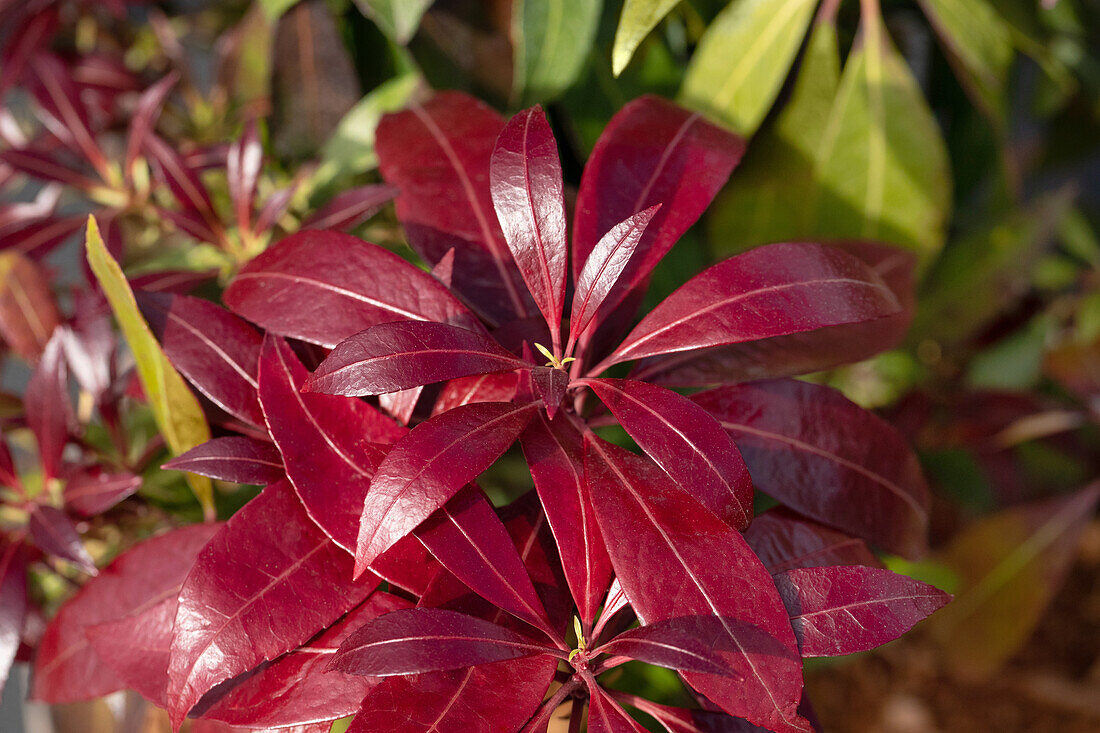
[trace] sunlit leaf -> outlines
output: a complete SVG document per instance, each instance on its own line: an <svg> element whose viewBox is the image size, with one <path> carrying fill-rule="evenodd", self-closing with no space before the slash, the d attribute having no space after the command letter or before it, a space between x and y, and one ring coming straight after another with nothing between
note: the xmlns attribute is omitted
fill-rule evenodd
<svg viewBox="0 0 1100 733"><path fill-rule="evenodd" d="M630 61L639 45L654 27L678 4L681 0L625 0L616 33L612 54L612 71L616 77L620 75Z"/></svg>

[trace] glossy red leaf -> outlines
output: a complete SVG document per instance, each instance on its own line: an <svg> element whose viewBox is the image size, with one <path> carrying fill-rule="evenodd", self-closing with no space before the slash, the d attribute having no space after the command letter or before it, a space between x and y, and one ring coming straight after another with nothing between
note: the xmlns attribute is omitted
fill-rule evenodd
<svg viewBox="0 0 1100 733"><path fill-rule="evenodd" d="M27 608L26 563L22 543L0 540L0 691L4 688L10 669L20 645Z"/></svg>
<svg viewBox="0 0 1100 733"><path fill-rule="evenodd" d="M350 715L357 711L361 700L378 681L359 676L326 671L327 666L342 643L358 628L386 613L411 607L411 603L395 595L377 591L365 602L315 639L246 675L243 680L227 682L223 694L216 688L210 695L215 699L202 709L201 717L250 728L280 728L332 720Z"/></svg>
<svg viewBox="0 0 1100 733"><path fill-rule="evenodd" d="M787 613L769 575L739 533L674 484L654 463L593 437L586 439L585 467L587 488L616 574L641 622L650 623L686 616L712 615L724 621L725 637L716 646L730 670L744 679L684 672L686 682L729 713L777 731L810 731L809 724L796 713L802 686L800 657Z"/></svg>
<svg viewBox="0 0 1100 733"><path fill-rule="evenodd" d="M34 434L38 445L39 459L46 480L57 477L61 474L62 454L68 438L69 424L73 420L68 388L67 370L62 345L63 334L56 329L47 344L27 383L24 402L28 424Z"/></svg>
<svg viewBox="0 0 1100 733"><path fill-rule="evenodd" d="M590 253L576 277L575 290L571 308L570 333L566 353L570 353L576 340L583 335L601 307L612 310L627 293L621 289L609 299L615 285L633 256L650 222L660 209L661 204L656 204L627 218L614 226L602 236Z"/></svg>
<svg viewBox="0 0 1100 733"><path fill-rule="evenodd" d="M533 394L539 397L545 406L548 417L553 419L565 398L569 383L569 376L563 369L547 367L536 367L526 372L529 376Z"/></svg>
<svg viewBox="0 0 1100 733"><path fill-rule="evenodd" d="M270 335L265 339L259 374L260 399L272 438L279 449L288 476L309 515L331 539L350 553L354 551L363 504L374 473L386 454L385 446L407 431L362 401L333 396L300 392L309 374L285 342Z"/></svg>
<svg viewBox="0 0 1100 733"><path fill-rule="evenodd" d="M370 622L353 633L341 646L329 665L330 670L370 676L389 676L458 669L493 662L548 653L554 650L496 624L472 616L441 609L415 608L392 612Z"/></svg>
<svg viewBox="0 0 1100 733"><path fill-rule="evenodd" d="M362 572L375 558L411 531L462 488L486 469L513 443L533 416L540 403L516 405L510 403L484 402L461 406L425 421L413 429L392 448L376 471L362 508L356 554L356 573Z"/></svg>
<svg viewBox="0 0 1100 733"><path fill-rule="evenodd" d="M482 330L476 318L434 278L389 251L351 236L335 232L306 230L287 237L245 265L224 293L224 301L235 312L273 333L292 337L331 348L343 340L373 325L399 320L412 320L444 322L475 330Z"/></svg>
<svg viewBox="0 0 1100 733"><path fill-rule="evenodd" d="M801 567L812 567L832 565L860 565L878 567L880 562L864 541L802 517L782 507L776 507L756 516L744 533L747 542L770 572L774 574Z"/></svg>
<svg viewBox="0 0 1100 733"><path fill-rule="evenodd" d="M583 439L578 430L563 416L550 421L541 413L535 417L521 436L522 448L561 557L563 570L582 621L590 629L612 577L611 563L597 526L592 508L584 489Z"/></svg>
<svg viewBox="0 0 1100 733"><path fill-rule="evenodd" d="M226 310L206 300L189 296L142 292L137 294L138 305L171 362L196 388L226 412L252 425L265 425L257 396L257 365L263 338L252 326Z"/></svg>
<svg viewBox="0 0 1100 733"><path fill-rule="evenodd" d="M514 372L469 376L447 382L442 388L432 411L433 416L443 413L460 406L480 402L508 402L515 397L520 376Z"/></svg>
<svg viewBox="0 0 1100 733"><path fill-rule="evenodd" d="M263 149L255 120L250 120L245 126L242 136L230 146L226 160L226 179L239 230L244 232L251 231L251 217L257 182L262 169L263 159Z"/></svg>
<svg viewBox="0 0 1100 733"><path fill-rule="evenodd" d="M126 471L109 473L95 467L86 469L81 469L67 477L64 488L63 495L66 508L85 517L91 517L106 511L137 491L142 483L142 477Z"/></svg>
<svg viewBox="0 0 1100 733"><path fill-rule="evenodd" d="M630 380L604 379L578 380L589 386L612 412L626 431L675 482L723 520L740 529L747 525L752 516L753 482L736 446L713 417L686 397L660 387Z"/></svg>
<svg viewBox="0 0 1100 733"><path fill-rule="evenodd" d="M146 136L153 130L167 96L180 78L179 72L173 71L142 92L132 116L127 144L124 170L129 174L144 145Z"/></svg>
<svg viewBox="0 0 1100 733"><path fill-rule="evenodd" d="M693 400L717 418L738 444L757 487L804 515L863 538L890 551L910 557L917 556L925 549L929 495L917 458L894 428L828 387L792 380L776 380L719 388L695 395Z"/></svg>
<svg viewBox="0 0 1100 733"><path fill-rule="evenodd" d="M707 710L680 708L657 704L637 696L611 691L611 696L618 701L628 704L653 717L668 733L767 733L767 729L756 726L742 719L732 717L724 713Z"/></svg>
<svg viewBox="0 0 1100 733"><path fill-rule="evenodd" d="M312 523L287 481L271 485L236 514L201 552L181 589L168 670L168 710L175 726L204 694L219 683L297 647L364 600L374 588L374 582L352 582L352 559Z"/></svg>
<svg viewBox="0 0 1100 733"><path fill-rule="evenodd" d="M184 471L226 481L261 486L276 482L284 476L283 459L277 447L271 443L242 436L227 436L210 440L172 459L162 466L166 469Z"/></svg>
<svg viewBox="0 0 1100 733"><path fill-rule="evenodd" d="M377 129L376 142L380 170L385 181L400 190L395 209L413 249L432 265L441 260L450 249L455 250L453 287L494 324L537 314L494 215L490 189L490 159L504 120L485 103L459 92L440 92L422 105L414 103L407 111L384 116Z"/></svg>
<svg viewBox="0 0 1100 733"><path fill-rule="evenodd" d="M330 229L346 231L350 230L371 217L398 194L397 190L389 186L377 184L370 184L342 192L334 197L302 222L302 229Z"/></svg>
<svg viewBox="0 0 1100 733"><path fill-rule="evenodd" d="M415 534L448 571L483 598L549 634L553 639L557 636L513 542L494 510L479 489L469 487L459 493L415 530Z"/></svg>
<svg viewBox="0 0 1100 733"><path fill-rule="evenodd" d="M883 569L858 566L800 567L777 575L775 581L790 615L802 655L807 657L844 655L868 650L898 638L914 625L948 603L952 596L929 585Z"/></svg>
<svg viewBox="0 0 1100 733"><path fill-rule="evenodd" d="M590 685L591 696L589 700L588 723L588 732L593 733L645 733L645 729L636 721L598 685Z"/></svg>
<svg viewBox="0 0 1100 733"><path fill-rule="evenodd" d="M390 393L379 395L379 405L382 410L394 418L399 424L407 426L412 418L424 388L421 386Z"/></svg>
<svg viewBox="0 0 1100 733"><path fill-rule="evenodd" d="M512 370L532 366L502 348L489 336L448 324L419 321L399 321L373 326L340 342L306 382L307 391L354 396L377 395L471 375Z"/></svg>
<svg viewBox="0 0 1100 733"><path fill-rule="evenodd" d="M508 247L535 302L547 323L553 337L555 349L559 345L569 251L566 235L565 209L561 167L555 139L542 107L537 106L517 113L505 126L497 140L490 162L490 186L493 204Z"/></svg>
<svg viewBox="0 0 1100 733"><path fill-rule="evenodd" d="M370 571L394 586L408 591L418 597L423 595L432 581L440 572L441 566L417 538L410 534L398 542L371 564Z"/></svg>
<svg viewBox="0 0 1100 733"><path fill-rule="evenodd" d="M91 645L87 636L89 628L101 623L136 618L165 600L173 601L198 552L219 529L221 525L199 524L171 531L141 543L120 555L65 603L48 625L39 645L36 662L32 698L51 703L66 703L98 697L126 686L142 683L141 676L124 680L107 666ZM136 633L118 637L113 645L120 661L136 665L146 664L151 653L151 640ZM165 686L168 641L162 638L163 654L159 673L144 684ZM163 632L172 633L170 624Z"/></svg>
<svg viewBox="0 0 1100 733"><path fill-rule="evenodd" d="M729 646L725 626L729 622L712 615L671 618L623 632L599 648L596 652L614 657L624 657L672 669L728 676L742 679L740 674L728 668L720 652L734 651Z"/></svg>
<svg viewBox="0 0 1100 733"><path fill-rule="evenodd" d="M552 532L536 492L530 491L498 511L499 515L523 563L555 631L554 638L564 638L575 613L575 607L569 593L559 555Z"/></svg>
<svg viewBox="0 0 1100 733"><path fill-rule="evenodd" d="M62 511L52 506L36 504L30 513L28 525L31 538L35 545L46 553L73 563L84 572L93 575L97 573L95 564L85 547L71 519Z"/></svg>
<svg viewBox="0 0 1100 733"><path fill-rule="evenodd" d="M49 286L49 281L38 265L22 256L0 254L0 336L14 352L27 361L35 361L42 352L59 322L59 314Z"/></svg>

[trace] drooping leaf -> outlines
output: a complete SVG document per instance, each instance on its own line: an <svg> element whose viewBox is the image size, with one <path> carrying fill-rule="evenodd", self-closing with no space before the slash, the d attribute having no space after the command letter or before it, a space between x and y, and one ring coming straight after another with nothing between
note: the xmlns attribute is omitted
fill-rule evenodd
<svg viewBox="0 0 1100 733"><path fill-rule="evenodd" d="M467 376L492 372L510 371L532 366L502 348L489 336L448 324L419 321L397 321L373 326L341 342L313 373L305 385L308 391L353 396L376 395Z"/></svg>
<svg viewBox="0 0 1100 733"><path fill-rule="evenodd" d="M190 472L225 481L262 486L278 481L284 474L283 460L278 448L270 443L242 436L228 436L213 439L186 452L166 463L163 468Z"/></svg>
<svg viewBox="0 0 1100 733"><path fill-rule="evenodd" d="M748 136L753 134L773 103L800 47L817 3L816 0L739 0L731 3L710 23L691 59L679 95L680 101L689 107L702 110L737 133Z"/></svg>
<svg viewBox="0 0 1100 733"><path fill-rule="evenodd" d="M864 541L804 518L782 507L777 507L756 516L744 533L745 539L770 573L775 574L801 567L817 567L831 565L858 565L878 567L879 561Z"/></svg>
<svg viewBox="0 0 1100 733"><path fill-rule="evenodd" d="M52 506L36 504L30 513L28 524L31 538L35 545L46 553L73 563L84 572L94 576L97 572L95 564L83 543L72 520L62 511Z"/></svg>
<svg viewBox="0 0 1100 733"><path fill-rule="evenodd" d="M152 408L158 426L172 452L178 455L209 440L210 432L198 402L164 354L139 311L132 291L120 267L106 249L94 217L89 217L86 244L88 262L107 298L135 360L143 388ZM207 515L213 515L213 490L209 479L188 474L188 482Z"/></svg>
<svg viewBox="0 0 1100 733"><path fill-rule="evenodd" d="M681 487L717 516L739 530L747 526L752 516L753 481L737 447L720 425L707 411L687 398L661 387L631 380L603 379L579 380L592 389L641 448Z"/></svg>
<svg viewBox="0 0 1100 733"><path fill-rule="evenodd" d="M598 28L603 0L512 0L510 33L514 52L513 67L512 98L515 103L522 104L551 100L559 95L577 79L589 54Z"/></svg>
<svg viewBox="0 0 1100 733"><path fill-rule="evenodd" d="M244 266L224 293L224 301L235 312L275 334L293 337L330 348L371 325L404 319L445 322L476 330L481 327L466 308L430 276L389 251L351 236L335 232L306 230L287 237Z"/></svg>
<svg viewBox="0 0 1100 733"><path fill-rule="evenodd" d="M795 380L775 380L719 388L695 395L693 400L718 419L739 446L757 487L804 515L859 536L896 553L911 557L918 556L926 546L929 494L917 458L897 431L883 420L855 405L833 389Z"/></svg>
<svg viewBox="0 0 1100 733"><path fill-rule="evenodd" d="M27 608L26 562L22 543L5 541L0 544L0 691L7 681L10 669L20 645Z"/></svg>
<svg viewBox="0 0 1100 733"><path fill-rule="evenodd" d="M388 37L400 44L404 45L412 38L416 31L422 16L434 0L355 0L356 4L365 15L371 18Z"/></svg>
<svg viewBox="0 0 1100 733"><path fill-rule="evenodd" d="M598 685L591 686L591 695L589 700L588 729L592 733L645 733L645 729L638 723Z"/></svg>
<svg viewBox="0 0 1100 733"><path fill-rule="evenodd" d="M624 0L623 6L616 31L612 53L612 71L615 77L619 76L626 67L640 44L653 28L678 4L680 0Z"/></svg>
<svg viewBox="0 0 1100 733"><path fill-rule="evenodd" d="M48 281L38 266L28 259L13 252L0 252L0 337L17 354L30 363L40 356L60 320L57 307L51 294Z"/></svg>
<svg viewBox="0 0 1100 733"><path fill-rule="evenodd" d="M60 475L62 466L62 455L68 439L69 427L73 420L69 396L67 372L62 345L63 334L59 329L54 331L27 383L24 398L27 422L35 436L38 447L39 458L45 478L50 479Z"/></svg>
<svg viewBox="0 0 1100 733"><path fill-rule="evenodd" d="M432 418L414 428L391 449L376 471L362 508L356 554L356 573L361 572L379 555L411 531L495 461L516 439L530 420L540 403L516 405L510 403L482 402L462 406Z"/></svg>
<svg viewBox="0 0 1100 733"><path fill-rule="evenodd" d="M671 618L623 632L599 648L599 652L613 656L621 656L672 669L741 678L739 674L729 669L724 658L717 651L731 651L730 647L714 646L722 643L726 635L723 620L713 615Z"/></svg>
<svg viewBox="0 0 1100 733"><path fill-rule="evenodd" d="M181 590L168 669L167 706L174 725L178 725L199 699L217 684L297 647L361 602L374 590L375 580L352 581L352 558L330 540L309 518L288 482L279 482L268 487L235 515L200 553Z"/></svg>
<svg viewBox="0 0 1100 733"><path fill-rule="evenodd" d="M65 507L86 517L91 517L106 511L137 491L142 483L141 477L125 471L108 473L97 468L81 469L67 477L63 492Z"/></svg>

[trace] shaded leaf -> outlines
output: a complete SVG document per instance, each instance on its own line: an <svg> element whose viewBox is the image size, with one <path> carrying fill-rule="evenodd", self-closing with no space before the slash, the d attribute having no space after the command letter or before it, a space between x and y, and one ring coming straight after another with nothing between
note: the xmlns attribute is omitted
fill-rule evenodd
<svg viewBox="0 0 1100 733"><path fill-rule="evenodd" d="M95 564L85 547L72 520L62 511L54 507L46 505L35 505L30 513L28 525L31 538L35 545L46 553L73 563L84 572L93 575L97 573Z"/></svg>
<svg viewBox="0 0 1100 733"><path fill-rule="evenodd" d="M303 229L325 229L350 230L375 214L397 194L396 190L384 185L370 184L339 193L301 223Z"/></svg>
<svg viewBox="0 0 1100 733"><path fill-rule="evenodd" d="M7 681L10 669L20 645L27 608L26 563L22 544L18 542L3 541L0 545L0 691Z"/></svg>
<svg viewBox="0 0 1100 733"><path fill-rule="evenodd" d="M32 362L40 356L60 320L57 308L49 287L49 282L38 266L28 259L13 252L0 252L0 336L14 352L27 361Z"/></svg>
<svg viewBox="0 0 1100 733"><path fill-rule="evenodd" d="M596 35L602 8L602 0L515 0L512 4L510 34L514 51L513 66L512 99L516 104L550 100L558 96L576 80L583 68Z"/></svg>
<svg viewBox="0 0 1100 733"><path fill-rule="evenodd" d="M717 651L731 651L729 647L712 646L712 639L721 644L726 634L722 619L709 615L671 618L626 631L600 647L598 652L614 656L620 656L672 669L720 675L741 676L728 669L725 660Z"/></svg>
<svg viewBox="0 0 1100 733"><path fill-rule="evenodd" d="M432 410L432 416L437 415L463 405L480 402L506 402L512 400L516 393L519 377L516 372L506 372L471 376L452 380L443 386Z"/></svg>
<svg viewBox="0 0 1100 733"><path fill-rule="evenodd" d="M588 729L591 733L645 733L645 729L638 723L598 685L591 685L591 695L589 700Z"/></svg>
<svg viewBox="0 0 1100 733"><path fill-rule="evenodd" d="M434 0L355 0L356 4L364 14L372 19L387 36L400 44L406 44L416 33L421 17Z"/></svg>
<svg viewBox="0 0 1100 733"><path fill-rule="evenodd" d="M271 443L241 436L228 436L213 439L193 448L163 465L165 469L185 471L225 481L262 486L278 481L284 474L282 457L277 447Z"/></svg>
<svg viewBox="0 0 1100 733"><path fill-rule="evenodd" d="M143 482L141 477L125 471L112 473L105 472L97 468L82 469L67 478L63 492L65 507L86 517L91 517L106 511L137 491Z"/></svg>
<svg viewBox="0 0 1100 733"><path fill-rule="evenodd" d="M832 565L858 565L878 567L879 561L864 541L804 518L782 507L777 507L756 516L744 533L745 539L770 573L774 574L801 567L814 567Z"/></svg>

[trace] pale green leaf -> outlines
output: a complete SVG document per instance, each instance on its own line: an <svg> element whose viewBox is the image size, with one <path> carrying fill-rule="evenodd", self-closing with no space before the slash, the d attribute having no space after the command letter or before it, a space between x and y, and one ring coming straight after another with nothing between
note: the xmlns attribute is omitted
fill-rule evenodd
<svg viewBox="0 0 1100 733"><path fill-rule="evenodd" d="M740 134L751 135L763 120L775 99L802 42L818 0L734 0L709 26L691 60L680 95L681 103L705 113Z"/></svg>
<svg viewBox="0 0 1100 733"><path fill-rule="evenodd" d="M619 76L630 61L639 45L655 26L678 4L681 0L625 0L616 32L612 54L612 68L614 76Z"/></svg>
<svg viewBox="0 0 1100 733"><path fill-rule="evenodd" d="M551 100L560 94L574 82L583 68L596 34L602 7L602 0L513 0L511 31L514 53L514 63L512 93L514 103L522 105Z"/></svg>
<svg viewBox="0 0 1100 733"><path fill-rule="evenodd" d="M406 44L416 32L423 14L434 0L353 0L363 14L372 19L387 36L399 44Z"/></svg>
<svg viewBox="0 0 1100 733"><path fill-rule="evenodd" d="M259 0L259 4L267 18L272 21L279 19L282 15L300 0Z"/></svg>
<svg viewBox="0 0 1100 733"><path fill-rule="evenodd" d="M107 250L94 217L89 217L86 238L87 260L109 303L119 324L123 336L133 355L140 380L160 430L171 451L178 455L210 439L210 431L197 399L164 354L137 307L132 290L120 267ZM186 473L187 480L208 517L212 517L214 512L212 483L208 478Z"/></svg>

